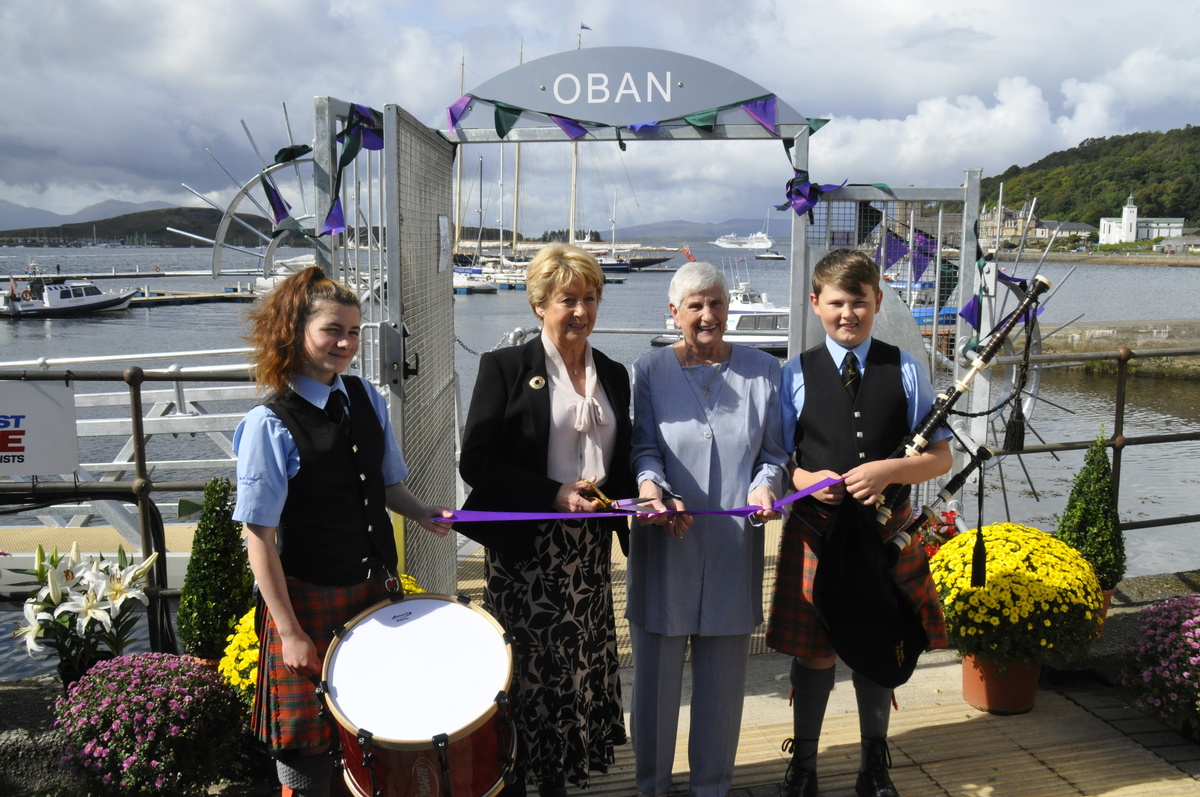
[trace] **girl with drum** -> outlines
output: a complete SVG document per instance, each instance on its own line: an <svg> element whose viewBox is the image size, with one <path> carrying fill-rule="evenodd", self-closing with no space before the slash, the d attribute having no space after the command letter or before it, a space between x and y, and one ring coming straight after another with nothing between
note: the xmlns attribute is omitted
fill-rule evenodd
<svg viewBox="0 0 1200 797"><path fill-rule="evenodd" d="M262 300L250 314L257 384L266 401L250 410L234 434L238 484L234 518L247 524L247 551L259 591L260 659L252 727L276 757L279 780L299 797L325 797L331 790L333 726L319 715L322 705L315 689L333 633L360 612L386 597L397 566L396 542L386 508L410 518L439 537L450 531L449 509L429 505L414 496L403 483L408 471L391 429L385 399L362 378L342 376L359 349L361 310L356 295L314 266L293 274Z"/></svg>
<svg viewBox="0 0 1200 797"><path fill-rule="evenodd" d="M626 519L587 519L603 505L598 487L613 497L631 496L635 488L629 466L631 434L629 378L626 369L589 345L605 280L594 256L575 246L552 244L540 250L527 269L527 299L542 325L541 335L522 345L483 354L465 428L460 461L461 476L472 488L465 509L551 513L579 513L579 520L460 523L457 530L487 546L485 601L512 637L514 662L513 711L518 733L516 781L504 790L504 797L525 795L527 780L537 783L542 797L566 795L566 782L586 788L590 771L607 771L615 746L626 741L620 690L610 562L613 531L628 538Z"/></svg>

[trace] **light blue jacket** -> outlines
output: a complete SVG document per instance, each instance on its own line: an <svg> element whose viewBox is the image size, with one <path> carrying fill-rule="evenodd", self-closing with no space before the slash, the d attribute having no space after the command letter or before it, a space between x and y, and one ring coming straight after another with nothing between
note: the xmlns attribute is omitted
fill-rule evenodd
<svg viewBox="0 0 1200 797"><path fill-rule="evenodd" d="M722 383L713 408L706 411L699 387L684 371L670 347L645 354L634 363L634 428L632 463L639 483L650 477L669 486L690 509L731 509L746 506L750 490L765 483L780 498L786 458L782 440L780 402L780 365L774 356L737 344L717 383ZM666 635L728 635L750 633L761 622L765 532L745 519L728 516L697 515L683 539L669 537L660 526L632 524L629 560L626 616L651 632Z"/></svg>

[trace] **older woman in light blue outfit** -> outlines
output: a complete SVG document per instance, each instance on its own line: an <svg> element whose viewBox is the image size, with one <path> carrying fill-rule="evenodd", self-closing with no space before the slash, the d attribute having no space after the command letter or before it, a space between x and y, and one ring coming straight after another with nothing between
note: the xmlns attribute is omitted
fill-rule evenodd
<svg viewBox="0 0 1200 797"><path fill-rule="evenodd" d="M780 492L787 455L782 446L778 360L763 352L724 341L730 295L722 273L709 263L690 263L679 270L670 285L670 309L683 340L640 357L634 364L634 434L632 459L643 503L659 510L712 510L754 506L765 507L747 519L726 515L656 514L642 517L632 533L629 556L627 617L630 622L634 664L634 681L631 724L639 792L656 797L670 791L686 651L690 643L693 681L689 737L690 791L691 797L720 797L730 790L741 719L746 667L752 631L763 619L764 520L778 515L770 508Z"/></svg>

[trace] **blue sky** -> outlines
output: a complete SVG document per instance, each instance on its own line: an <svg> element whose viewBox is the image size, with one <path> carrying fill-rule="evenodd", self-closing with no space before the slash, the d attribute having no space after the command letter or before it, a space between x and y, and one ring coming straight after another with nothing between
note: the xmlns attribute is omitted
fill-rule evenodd
<svg viewBox="0 0 1200 797"><path fill-rule="evenodd" d="M725 66L766 87L805 115L832 119L812 140L809 169L820 182L885 182L898 185L951 185L961 182L964 167L979 166L990 176L1092 137L1180 127L1195 121L1200 102L1200 57L1192 42L1200 6L1155 0L1132 4L1110 0L994 3L929 0L814 2L802 0L611 2L335 0L4 0L0 16L0 199L67 214L105 198L197 204L182 182L222 203L232 192L231 182L204 150L208 149L243 181L259 168L240 126L243 119L266 154L287 143L280 104L286 103L296 139L312 138L312 97L323 94L380 108L394 102L434 125L458 94L462 61L467 89L525 61L576 47L583 21L582 47L621 45L677 50ZM608 228L615 193L619 225L677 218L713 222L735 217L761 218L767 206L780 202L789 171L778 143L743 142L723 144L632 145L623 155L610 146L587 149L582 168L588 196L580 226ZM568 147L522 150L522 232L565 226ZM463 171L471 180L482 149L488 202L497 202L497 147L467 148Z"/></svg>

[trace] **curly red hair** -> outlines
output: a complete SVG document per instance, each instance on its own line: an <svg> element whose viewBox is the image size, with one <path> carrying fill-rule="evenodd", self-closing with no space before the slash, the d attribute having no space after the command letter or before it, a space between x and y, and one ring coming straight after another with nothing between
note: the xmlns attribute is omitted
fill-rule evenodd
<svg viewBox="0 0 1200 797"><path fill-rule="evenodd" d="M290 390L289 373L299 370L305 359L304 336L307 323L319 304L326 302L347 306L360 307L359 299L349 288L330 278L318 266L309 266L289 276L255 306L248 315L251 328L248 340L255 347L251 357L259 392L270 397L281 397Z"/></svg>

